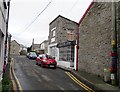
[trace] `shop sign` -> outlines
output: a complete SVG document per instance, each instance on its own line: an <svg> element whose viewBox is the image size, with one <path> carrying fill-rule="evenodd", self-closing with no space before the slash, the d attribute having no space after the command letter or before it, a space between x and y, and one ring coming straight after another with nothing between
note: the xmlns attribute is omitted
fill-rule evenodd
<svg viewBox="0 0 120 92"><path fill-rule="evenodd" d="M60 43L57 44L58 49L59 48L61 47L74 46L76 44L76 40L72 41L68 41Z"/></svg>

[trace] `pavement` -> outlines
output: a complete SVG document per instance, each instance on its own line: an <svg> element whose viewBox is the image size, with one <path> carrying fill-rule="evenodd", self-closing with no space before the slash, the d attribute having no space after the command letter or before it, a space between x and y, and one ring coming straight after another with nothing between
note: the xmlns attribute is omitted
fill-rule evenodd
<svg viewBox="0 0 120 92"><path fill-rule="evenodd" d="M114 86L109 83L107 83L103 80L104 79L99 76L94 75L80 70L77 71L73 70L73 68L61 66L62 65L58 65L58 68L60 68L66 71L69 71L70 72L83 83L88 86L92 88L95 92L100 92L98 91L102 92L100 91L105 92L111 92L109 91L114 92L120 92L120 88L118 86Z"/></svg>

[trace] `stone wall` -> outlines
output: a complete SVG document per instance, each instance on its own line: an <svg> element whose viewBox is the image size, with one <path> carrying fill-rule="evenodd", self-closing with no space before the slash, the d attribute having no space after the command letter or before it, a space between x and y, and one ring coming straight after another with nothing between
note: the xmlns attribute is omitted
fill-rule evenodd
<svg viewBox="0 0 120 92"><path fill-rule="evenodd" d="M112 24L111 17L112 19L111 3L109 2L95 2L81 23L79 27L80 30L79 35L79 47L80 45L79 52L79 69L83 70L90 73L98 75L103 76L103 72L104 68L108 68L111 60L111 58L109 54L111 50L111 46L112 32Z"/></svg>
<svg viewBox="0 0 120 92"><path fill-rule="evenodd" d="M118 46L120 46L120 0L117 4L116 2L116 6L117 18L116 16L117 22L117 27L118 39ZM118 47L118 78L120 78L120 51L120 47ZM119 80L119 88L120 86L120 79Z"/></svg>

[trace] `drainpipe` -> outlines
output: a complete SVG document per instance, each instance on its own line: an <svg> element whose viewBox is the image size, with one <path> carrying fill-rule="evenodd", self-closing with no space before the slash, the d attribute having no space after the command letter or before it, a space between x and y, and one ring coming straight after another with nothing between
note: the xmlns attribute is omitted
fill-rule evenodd
<svg viewBox="0 0 120 92"><path fill-rule="evenodd" d="M5 46L4 59L3 72L4 74L6 70L6 64L7 52L7 45L8 33L8 27L9 15L10 5L10 1L12 0L10 0L7 2L8 8L7 14L6 27L6 35L5 42Z"/></svg>
<svg viewBox="0 0 120 92"><path fill-rule="evenodd" d="M111 55L112 59L110 67L110 74L111 78L110 76L111 82L112 85L116 85L117 79L117 32L116 27L117 29L116 24L116 4L114 0L112 0L112 41L111 46L112 44L112 50Z"/></svg>
<svg viewBox="0 0 120 92"><path fill-rule="evenodd" d="M76 71L78 71L78 55L79 43L79 25L77 23L77 27L76 38Z"/></svg>

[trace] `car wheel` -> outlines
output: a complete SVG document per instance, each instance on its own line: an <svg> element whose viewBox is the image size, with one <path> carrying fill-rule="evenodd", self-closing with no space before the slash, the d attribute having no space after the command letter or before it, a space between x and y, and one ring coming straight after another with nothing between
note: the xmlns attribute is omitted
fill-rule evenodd
<svg viewBox="0 0 120 92"><path fill-rule="evenodd" d="M44 68L44 66L41 62L41 67Z"/></svg>
<svg viewBox="0 0 120 92"><path fill-rule="evenodd" d="M54 68L55 69L58 67L55 65Z"/></svg>
<svg viewBox="0 0 120 92"><path fill-rule="evenodd" d="M38 65L41 66L41 64Z"/></svg>
<svg viewBox="0 0 120 92"><path fill-rule="evenodd" d="M38 65L37 61L36 64L37 65Z"/></svg>

